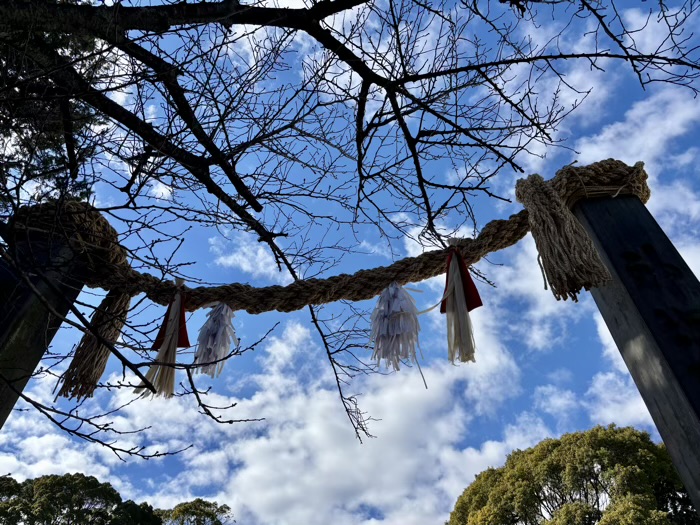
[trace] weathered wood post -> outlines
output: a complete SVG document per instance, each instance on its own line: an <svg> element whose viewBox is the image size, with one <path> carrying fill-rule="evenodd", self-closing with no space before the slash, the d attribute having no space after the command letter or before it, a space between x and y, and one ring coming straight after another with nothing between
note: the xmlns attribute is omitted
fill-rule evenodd
<svg viewBox="0 0 700 525"><path fill-rule="evenodd" d="M590 290L670 454L674 464L696 508L700 513L700 283L641 201L635 196L581 199L572 210L591 237L613 278L607 285Z"/></svg>
<svg viewBox="0 0 700 525"><path fill-rule="evenodd" d="M20 395L35 370L62 322L83 286L80 276L84 271L75 253L70 247L67 240L58 233L39 232L29 233L17 243L13 242L11 233L5 232L9 243L5 257L0 258L0 429L4 425Z"/></svg>

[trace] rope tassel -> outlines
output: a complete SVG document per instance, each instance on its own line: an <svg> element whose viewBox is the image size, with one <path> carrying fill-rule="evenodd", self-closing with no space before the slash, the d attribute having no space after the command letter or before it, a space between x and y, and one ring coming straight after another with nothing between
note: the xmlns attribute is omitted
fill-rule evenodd
<svg viewBox="0 0 700 525"><path fill-rule="evenodd" d="M188 337L185 319L185 310L181 290L184 280L176 279L178 290L168 308L162 325L154 342L153 349L158 351L156 362L149 369L145 378L155 387L157 396L170 397L174 396L175 368L177 352L178 347L191 347ZM146 388L143 384L135 389L138 394Z"/></svg>
<svg viewBox="0 0 700 525"><path fill-rule="evenodd" d="M96 386L104 372L111 352L105 341L113 344L118 338L125 323L130 304L131 296L112 289L105 297L93 314L90 323L92 329L86 332L77 347L73 358L68 368L59 380L60 388L58 396L79 400L93 396Z"/></svg>
<svg viewBox="0 0 700 525"><path fill-rule="evenodd" d="M240 345L232 323L234 312L226 303L220 302L209 311L207 320L200 331L198 339L198 348L194 360L195 365L199 366L198 371L214 378L220 374L224 365L223 359L227 356L231 348Z"/></svg>
<svg viewBox="0 0 700 525"><path fill-rule="evenodd" d="M447 314L448 359L454 364L456 358L461 362L474 361L475 345L469 312L483 304L477 289L460 252L455 246L457 239L450 239L451 248L448 252L446 285L440 311Z"/></svg>
<svg viewBox="0 0 700 525"><path fill-rule="evenodd" d="M398 372L401 359L409 359L417 365L416 350L420 328L417 317L418 313L413 297L394 281L381 294L371 317L371 340L374 344L374 350L372 358L380 364L382 360Z"/></svg>
<svg viewBox="0 0 700 525"><path fill-rule="evenodd" d="M570 298L577 302L577 295L581 290L599 286L611 279L611 275L603 263L592 242L581 225L561 199L552 186L546 183L541 176L534 174L525 179L518 180L515 191L517 200L525 206L529 214L530 229L540 256L543 274L557 300Z"/></svg>

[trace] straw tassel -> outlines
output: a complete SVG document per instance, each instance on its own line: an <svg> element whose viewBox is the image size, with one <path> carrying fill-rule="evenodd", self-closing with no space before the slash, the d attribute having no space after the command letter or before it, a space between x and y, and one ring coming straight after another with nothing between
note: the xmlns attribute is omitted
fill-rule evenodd
<svg viewBox="0 0 700 525"><path fill-rule="evenodd" d="M90 323L92 329L86 332L77 347L73 358L68 368L59 380L60 388L58 396L79 400L93 396L96 386L104 372L110 355L110 350L102 341L106 341L113 344L118 338L125 323L129 309L131 296L111 289L93 313Z"/></svg>
<svg viewBox="0 0 700 525"><path fill-rule="evenodd" d="M518 180L515 191L517 200L523 204L528 211L530 228L539 254L544 275L556 299L571 299L577 302L577 295L581 290L599 286L610 280L611 276L590 239L583 228L566 205L562 201L557 192L538 175L534 174L525 179Z"/></svg>
<svg viewBox="0 0 700 525"><path fill-rule="evenodd" d="M418 335L420 328L417 317L418 312L413 297L394 281L381 294L371 317L371 339L374 343L374 352L372 358L380 364L382 360L398 372L401 359L407 359L417 364L416 351L418 344Z"/></svg>
<svg viewBox="0 0 700 525"><path fill-rule="evenodd" d="M222 371L224 364L223 360L229 353L232 347L238 346L239 342L232 323L234 312L226 303L220 302L213 307L208 314L208 318L200 331L198 339L198 348L193 362L198 366L197 371L208 375L213 378L217 377Z"/></svg>
<svg viewBox="0 0 700 525"><path fill-rule="evenodd" d="M440 311L447 314L448 358L453 364L457 358L460 362L474 361L475 345L469 312L483 304L460 251L454 246L458 240L450 238L450 244L454 245L448 252L446 284Z"/></svg>
<svg viewBox="0 0 700 525"><path fill-rule="evenodd" d="M146 375L146 379L154 386L157 396L170 397L174 396L175 368L177 352L178 347L191 347L188 337L185 320L185 310L181 291L178 289L166 312L164 321L154 342L153 349L158 351L156 359L157 364L152 364ZM180 287L184 284L184 280L176 278L176 284ZM144 390L146 386L142 385L136 388L137 393Z"/></svg>

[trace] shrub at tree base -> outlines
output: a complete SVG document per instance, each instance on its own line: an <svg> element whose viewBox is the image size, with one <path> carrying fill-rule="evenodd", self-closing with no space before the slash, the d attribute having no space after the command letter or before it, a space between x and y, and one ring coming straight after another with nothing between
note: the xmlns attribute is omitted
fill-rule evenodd
<svg viewBox="0 0 700 525"><path fill-rule="evenodd" d="M673 467L665 447L652 442L648 434L631 428L597 427L585 432L567 434L558 439L546 439L528 450L512 452L503 467L482 472L458 499L447 525L696 525L700 525L700 517L695 510Z"/></svg>

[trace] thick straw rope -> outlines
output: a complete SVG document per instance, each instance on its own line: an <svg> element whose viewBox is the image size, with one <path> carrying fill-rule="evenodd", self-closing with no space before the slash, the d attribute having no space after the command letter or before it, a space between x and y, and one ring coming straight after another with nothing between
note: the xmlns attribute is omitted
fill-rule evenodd
<svg viewBox="0 0 700 525"><path fill-rule="evenodd" d="M127 260L127 250L118 243L117 233L103 216L89 204L71 200L46 202L37 206L19 208L8 226L13 233L12 243L25 241L30 247L33 240L57 239L68 244L76 254L83 280L91 287L100 287L110 291L92 316L90 327L77 348L73 360L59 382L59 395L81 399L92 396L117 338L127 317L131 297L143 292L153 302L168 305L179 289L188 310L192 311L214 302L222 302L235 309L255 314L273 310L288 312L315 305L344 300L357 301L373 298L392 283L404 284L423 280L444 273L447 250L437 250L401 260L389 266L321 279L297 281L287 286L254 287L238 283L215 287L182 288L132 269ZM546 182L537 174L516 184L516 196L526 209L505 220L495 220L487 224L476 238L458 240L456 245L469 266L488 254L515 244L531 230L541 257L543 271L557 299L576 298L581 289L600 285L610 277L591 242L569 210L578 199L623 194L635 194L645 203L650 196L642 163L630 167L619 161L610 159L585 167L566 166L550 181Z"/></svg>
<svg viewBox="0 0 700 525"><path fill-rule="evenodd" d="M111 268L129 268L126 249L119 245L117 233L103 216L89 204L75 200L47 201L37 206L19 208L14 215L10 224L13 235L11 242L18 244L25 242L31 247L32 240L37 239L44 241L56 240L68 244L79 264L76 271L80 272L80 276L89 286L97 287L109 280ZM110 348L120 335L128 313L131 295L116 287L111 289L93 314L89 329L82 338L66 371L59 380L60 389L57 395L79 399L92 396L99 380L105 369L111 352Z"/></svg>
<svg viewBox="0 0 700 525"><path fill-rule="evenodd" d="M117 232L101 214L88 203L70 200L50 201L36 205L19 207L8 225L13 234L13 242L20 242L24 239L30 240L35 236L39 236L67 241L78 257L84 259L86 271L82 276L90 287L103 287L110 279L110 272L114 267L127 267L127 250L119 244Z"/></svg>
<svg viewBox="0 0 700 525"><path fill-rule="evenodd" d="M323 279L310 279L297 281L287 286L273 286L258 288L238 283L212 287L183 288L187 310L193 311L213 302L224 302L235 310L244 310L252 314L275 310L283 312L295 311L309 305L317 305L343 300L356 301L369 299L377 295L392 282L403 284L424 280L444 273L447 249L427 252L416 257L402 259L391 265ZM97 255L91 255L91 260L99 262L99 268L94 268L87 285L110 290L115 289L132 296L143 292L153 302L164 305L170 302L176 291L174 283L164 282L153 276L135 271L126 262L126 251L117 242L113 228L96 211L90 214L83 212L72 215L85 217L87 225L75 226L78 240L73 242L87 253L92 247L97 247ZM558 171L555 177L546 183L567 206L573 206L579 198L633 194L646 203L650 195L642 162L631 167L619 161L610 159L583 167L568 166ZM528 211L524 210L505 220L495 220L488 223L476 238L460 240L457 245L468 265L473 264L488 254L508 247L516 243L526 235L530 228ZM44 226L56 228L55 224L47 221ZM73 226L62 225L64 229L73 231ZM115 251L109 257L104 252ZM74 204L87 207L85 203Z"/></svg>
<svg viewBox="0 0 700 525"><path fill-rule="evenodd" d="M60 396L79 399L92 396L98 382L105 370L111 352L110 348L104 345L100 338L112 344L120 337L129 309L130 297L116 290L111 290L96 310L91 320L92 330L87 332L78 345L73 358L66 371L59 380L60 388L58 394Z"/></svg>
<svg viewBox="0 0 700 525"><path fill-rule="evenodd" d="M244 284L236 283L215 287L185 288L187 310L192 311L212 302L224 302L235 310L244 310L252 314L276 310L282 312L289 312L301 309L308 305L319 305L341 300L356 301L370 299L380 294L383 289L393 282L403 284L424 280L444 273L447 249L427 252L416 257L406 258L388 266L359 271L354 274L342 274L324 279L309 279L295 282L287 286L273 286L257 288ZM458 246L468 264L475 262L492 252L511 246L520 240L528 231L527 213L522 211L506 220L495 220L486 225L477 238L460 240ZM166 304L176 289L169 283L164 283L144 274L137 274L134 287L145 292L149 299L160 304Z"/></svg>

